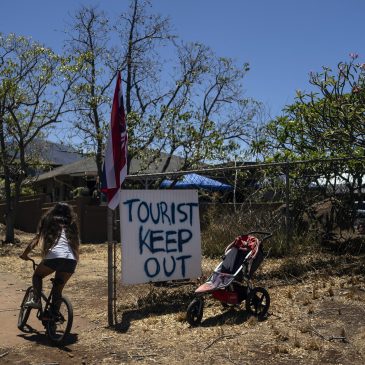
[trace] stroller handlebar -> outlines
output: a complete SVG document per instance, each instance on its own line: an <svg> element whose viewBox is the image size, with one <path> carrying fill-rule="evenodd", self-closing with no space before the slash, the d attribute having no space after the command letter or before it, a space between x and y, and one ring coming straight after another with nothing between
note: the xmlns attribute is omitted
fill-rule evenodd
<svg viewBox="0 0 365 365"><path fill-rule="evenodd" d="M244 235L259 234L264 235L264 236L261 240L262 243L263 241L268 239L268 238L272 237L273 234L271 232L261 231L251 231L249 232L244 234Z"/></svg>

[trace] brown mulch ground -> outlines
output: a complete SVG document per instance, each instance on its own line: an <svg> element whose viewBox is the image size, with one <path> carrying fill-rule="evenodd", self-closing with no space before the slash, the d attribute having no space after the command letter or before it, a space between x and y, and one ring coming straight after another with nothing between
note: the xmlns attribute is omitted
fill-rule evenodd
<svg viewBox="0 0 365 365"><path fill-rule="evenodd" d="M270 313L267 319L260 322L250 316L241 308L224 309L218 301L207 298L202 325L193 329L185 320L186 308L193 297L193 293L198 283L192 282L177 286L142 285L118 288L118 325L114 328L107 328L107 291L106 268L107 248L105 244L97 245L89 244L82 247L80 264L76 273L66 287L65 293L72 301L76 315L71 337L64 347L54 347L47 339L40 329L38 333L22 334L16 327L8 329L0 328L0 364L231 364L344 364L359 365L365 363L365 263L364 256L337 255L328 253L299 255L290 259L266 259L256 276L256 285L267 287L271 297ZM7 281L6 296L19 298L19 287L26 288L30 281L32 269L30 264L21 260L17 257L32 236L18 231L19 245L1 245L0 250L0 280ZM203 259L203 272L208 275L216 264L217 260ZM18 308L7 308L8 316L16 318Z"/></svg>

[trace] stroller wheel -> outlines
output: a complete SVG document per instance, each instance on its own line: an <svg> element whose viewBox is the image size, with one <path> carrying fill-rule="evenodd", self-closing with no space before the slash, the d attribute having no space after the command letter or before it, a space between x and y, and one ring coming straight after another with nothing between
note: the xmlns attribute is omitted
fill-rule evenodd
<svg viewBox="0 0 365 365"><path fill-rule="evenodd" d="M189 305L187 309L187 317L186 317L188 322L191 326L195 326L199 325L201 321L203 316L203 312L204 302L203 298L195 298Z"/></svg>
<svg viewBox="0 0 365 365"><path fill-rule="evenodd" d="M233 308L237 306L236 304L230 304L225 302L221 302L221 304L223 308L224 309Z"/></svg>
<svg viewBox="0 0 365 365"><path fill-rule="evenodd" d="M258 317L259 319L263 319L267 313L269 309L270 305L270 297L266 289L265 289L261 287L258 287L254 288L250 291L246 300L246 308L247 312Z"/></svg>

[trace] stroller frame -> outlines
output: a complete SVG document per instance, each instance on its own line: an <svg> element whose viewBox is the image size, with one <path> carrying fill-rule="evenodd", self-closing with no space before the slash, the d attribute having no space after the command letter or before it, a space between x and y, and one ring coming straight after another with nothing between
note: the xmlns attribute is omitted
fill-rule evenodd
<svg viewBox="0 0 365 365"><path fill-rule="evenodd" d="M210 295L221 302L224 307L235 306L240 306L244 300L246 303L245 309L250 315L254 315L261 319L266 316L270 305L270 296L266 289L262 287L254 287L252 281L252 276L263 260L264 256L263 247L262 243L273 235L272 233L260 231L252 231L238 237L247 237L256 239L257 243L256 252L252 249L243 257L241 265L231 273L227 272L227 268L223 267L227 255L238 255L239 248L235 247L233 242L228 246L221 262L217 265L212 274L205 283L199 286L195 291L195 297L189 305L187 309L187 320L190 325L195 326L200 324L203 316L204 300L204 295ZM262 255L258 259L258 263L255 268L252 265L258 254ZM264 237L260 240L252 234L257 234ZM238 252L229 252L235 248Z"/></svg>

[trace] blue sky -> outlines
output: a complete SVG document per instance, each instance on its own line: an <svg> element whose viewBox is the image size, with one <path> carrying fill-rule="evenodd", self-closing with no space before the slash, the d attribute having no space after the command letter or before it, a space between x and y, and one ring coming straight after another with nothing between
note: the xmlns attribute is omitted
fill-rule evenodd
<svg viewBox="0 0 365 365"><path fill-rule="evenodd" d="M365 1L361 0L238 0L152 0L153 9L157 12L170 17L176 33L184 40L201 42L211 47L218 55L233 58L239 63L250 62L251 69L244 83L247 95L264 102L272 116L278 115L284 106L292 102L296 89L309 90L308 75L310 71L320 71L322 66L335 67L339 61L349 61L349 52L359 53L359 62L365 62L364 21ZM1 4L0 21L0 31L6 34L11 32L29 36L59 51L64 37L62 31L70 14L81 5L97 5L108 14L118 14L127 8L128 0L104 0L94 1L64 0L60 1L50 0L3 0Z"/></svg>

